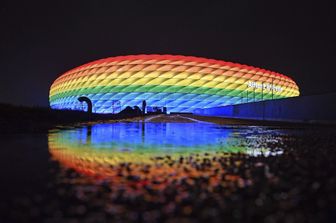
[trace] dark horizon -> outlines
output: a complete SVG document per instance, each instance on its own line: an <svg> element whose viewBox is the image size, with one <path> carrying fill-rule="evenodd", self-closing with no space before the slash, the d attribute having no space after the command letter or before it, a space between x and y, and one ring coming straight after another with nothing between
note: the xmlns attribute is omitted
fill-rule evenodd
<svg viewBox="0 0 336 223"><path fill-rule="evenodd" d="M336 48L334 24L336 20L335 7L331 1L320 1L319 5L312 2L299 3L288 1L275 2L263 1L253 2L248 0L230 1L197 1L187 2L165 1L157 4L147 0L143 1L126 0L121 2L100 1L90 4L79 1L57 1L52 4L43 1L21 2L5 1L0 7L0 16L2 27L0 59L1 70L0 91L0 103L8 103L20 105L29 105L48 106L48 94L51 83L60 75L68 70L94 60L115 56L137 54L168 54L204 57L249 65L275 71L291 77L299 86L302 95L317 94L336 91L336 78L331 68L336 57L334 52Z"/></svg>

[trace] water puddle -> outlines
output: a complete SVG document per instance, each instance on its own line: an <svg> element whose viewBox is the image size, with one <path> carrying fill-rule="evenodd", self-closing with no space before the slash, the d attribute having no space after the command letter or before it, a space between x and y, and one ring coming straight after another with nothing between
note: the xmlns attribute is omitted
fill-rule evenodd
<svg viewBox="0 0 336 223"><path fill-rule="evenodd" d="M239 153L254 156L265 155L263 156L278 155L282 153L280 144L282 133L280 130L269 129L262 127L225 127L214 124L202 123L153 123L137 122L121 123L113 123L95 124L72 129L54 130L49 133L48 138L49 150L54 159L58 160L64 167L72 168L81 173L89 175L97 175L109 176L112 170L111 167L123 164L155 164L159 161L165 159L177 159L183 157L191 157L210 156L218 153L228 155L232 153Z"/></svg>

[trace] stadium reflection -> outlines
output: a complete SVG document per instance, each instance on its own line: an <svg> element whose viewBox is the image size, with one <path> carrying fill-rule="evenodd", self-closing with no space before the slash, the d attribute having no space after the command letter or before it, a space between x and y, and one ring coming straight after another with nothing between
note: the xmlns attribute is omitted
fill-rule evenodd
<svg viewBox="0 0 336 223"><path fill-rule="evenodd" d="M72 168L81 173L88 175L98 175L104 177L114 175L113 171L113 167L121 164L151 164L155 163L163 157L168 157L174 159L184 156L184 157L197 154L197 156L219 153L245 153L251 155L258 155L261 153L268 155L271 153L268 149L258 146L253 138L271 133L270 130L259 128L226 128L215 124L195 123L154 123L133 122L129 123L94 124L74 129L58 130L54 130L50 132L48 137L49 145L49 150L53 157L61 163L64 167ZM251 144L251 139L254 143Z"/></svg>

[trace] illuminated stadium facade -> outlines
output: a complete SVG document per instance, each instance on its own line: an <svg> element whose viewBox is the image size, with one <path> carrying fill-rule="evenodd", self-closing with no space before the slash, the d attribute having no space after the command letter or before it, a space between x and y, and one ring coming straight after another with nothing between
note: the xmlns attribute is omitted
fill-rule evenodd
<svg viewBox="0 0 336 223"><path fill-rule="evenodd" d="M250 66L216 60L186 56L160 55L133 55L113 57L94 61L73 69L58 77L51 86L49 98L51 107L57 109L84 110L85 106L78 101L78 97L88 97L92 102L94 113L116 113L129 106L142 106L142 102L146 100L147 110L166 107L168 112L194 112L200 109L224 106L258 101L298 96L299 88L292 79L282 74Z"/></svg>

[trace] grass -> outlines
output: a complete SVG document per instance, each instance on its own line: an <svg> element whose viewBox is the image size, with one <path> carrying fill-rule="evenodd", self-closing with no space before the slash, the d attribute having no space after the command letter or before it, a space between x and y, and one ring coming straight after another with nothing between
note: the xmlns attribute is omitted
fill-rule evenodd
<svg viewBox="0 0 336 223"><path fill-rule="evenodd" d="M58 125L74 124L82 122L94 121L103 120L109 120L127 118L139 116L136 112L122 112L118 114L92 114L90 115L85 112L80 111L64 110L54 110L49 108L39 107L30 107L16 106L8 104L0 104L0 133L13 133L36 132L44 132L51 128L55 127Z"/></svg>

